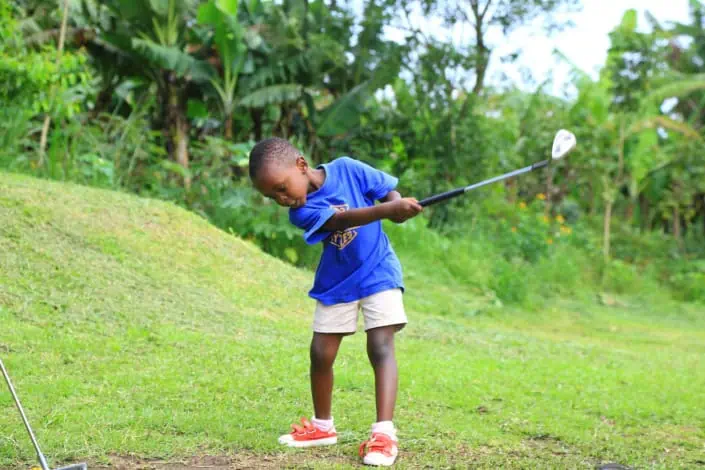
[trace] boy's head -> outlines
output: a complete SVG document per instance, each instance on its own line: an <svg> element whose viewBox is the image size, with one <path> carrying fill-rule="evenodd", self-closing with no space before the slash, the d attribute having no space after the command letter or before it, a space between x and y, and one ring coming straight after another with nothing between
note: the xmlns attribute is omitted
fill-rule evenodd
<svg viewBox="0 0 705 470"><path fill-rule="evenodd" d="M309 167L305 159L298 150L287 141L280 138L268 138L257 143L250 153L249 166L250 177L256 189L265 196L275 200L280 205L294 208L303 206L306 201L309 184Z"/></svg>

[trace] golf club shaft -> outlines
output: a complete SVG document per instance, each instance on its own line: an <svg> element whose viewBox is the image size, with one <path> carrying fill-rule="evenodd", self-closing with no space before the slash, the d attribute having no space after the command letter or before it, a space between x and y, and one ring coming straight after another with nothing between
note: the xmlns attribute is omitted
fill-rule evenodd
<svg viewBox="0 0 705 470"><path fill-rule="evenodd" d="M29 434L34 446L42 468L44 470L50 470L46 461L40 449L37 441L30 426L27 418L21 405L18 397L10 380L9 375L1 359L0 362L0 368L7 383L12 396L19 411L25 426Z"/></svg>
<svg viewBox="0 0 705 470"><path fill-rule="evenodd" d="M499 181L531 171L540 168L547 166L550 162L550 160L544 160L526 167L489 179L462 188L458 188L423 199L418 203L423 207L425 207L440 202L456 197L476 188Z"/></svg>

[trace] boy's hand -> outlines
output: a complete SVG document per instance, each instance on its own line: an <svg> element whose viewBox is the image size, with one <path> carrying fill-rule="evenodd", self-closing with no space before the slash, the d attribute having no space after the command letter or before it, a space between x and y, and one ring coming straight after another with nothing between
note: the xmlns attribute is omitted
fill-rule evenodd
<svg viewBox="0 0 705 470"><path fill-rule="evenodd" d="M388 219L396 223L401 223L417 215L423 211L423 207L419 205L417 199L413 198L402 198L386 203L389 204L389 214Z"/></svg>

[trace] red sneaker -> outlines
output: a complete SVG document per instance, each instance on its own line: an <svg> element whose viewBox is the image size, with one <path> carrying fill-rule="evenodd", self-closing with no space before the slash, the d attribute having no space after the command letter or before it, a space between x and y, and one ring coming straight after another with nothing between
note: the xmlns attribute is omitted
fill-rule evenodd
<svg viewBox="0 0 705 470"><path fill-rule="evenodd" d="M337 434L334 427L327 431L324 431L317 427L304 417L300 420L302 425L292 424L292 431L288 434L282 435L279 439L279 443L292 447L300 447L298 448L329 445L337 444Z"/></svg>
<svg viewBox="0 0 705 470"><path fill-rule="evenodd" d="M362 443L359 449L359 454L363 459L363 463L367 465L382 466L390 466L394 463L398 453L398 442L394 440L388 435L381 433L373 433L370 439Z"/></svg>

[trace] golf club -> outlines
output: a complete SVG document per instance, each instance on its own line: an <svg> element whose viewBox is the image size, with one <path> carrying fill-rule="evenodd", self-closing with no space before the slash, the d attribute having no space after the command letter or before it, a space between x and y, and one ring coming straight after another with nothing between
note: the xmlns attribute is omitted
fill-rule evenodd
<svg viewBox="0 0 705 470"><path fill-rule="evenodd" d="M418 203L423 207L427 206L459 196L469 191L485 185L506 179L515 176L548 166L552 161L561 159L569 153L575 148L577 143L575 135L567 130L563 129L558 131L554 139L552 149L551 158L538 162L526 167L464 187L458 188L423 199Z"/></svg>
<svg viewBox="0 0 705 470"><path fill-rule="evenodd" d="M10 380L9 375L1 359L0 361L0 368L7 383L12 396L20 413L25 426L29 434L37 454L42 470L51 470L47 463L47 462L39 447L38 443L31 428L27 418L21 405L18 397ZM59 468L54 470L87 470L87 465L84 463L80 463Z"/></svg>

